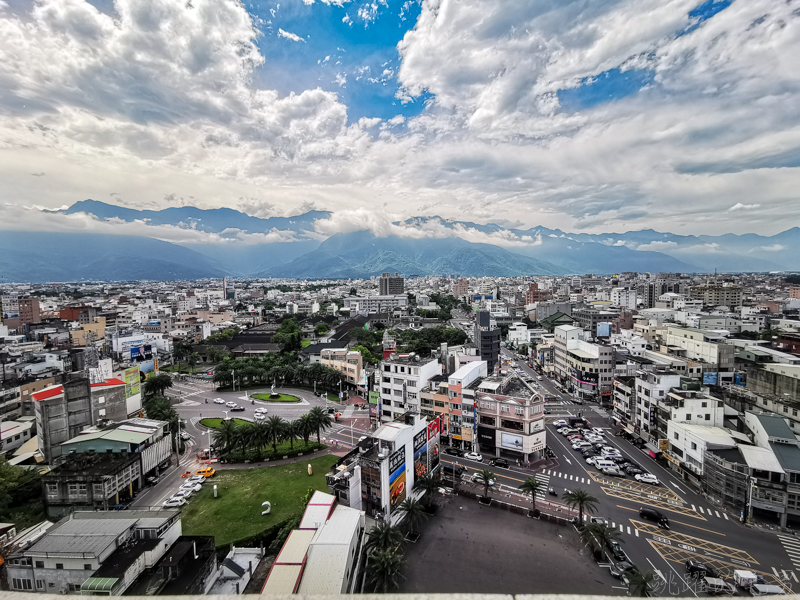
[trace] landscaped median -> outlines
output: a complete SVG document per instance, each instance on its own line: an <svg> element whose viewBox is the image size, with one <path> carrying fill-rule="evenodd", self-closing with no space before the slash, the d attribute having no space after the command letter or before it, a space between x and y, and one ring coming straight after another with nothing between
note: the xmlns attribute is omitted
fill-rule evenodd
<svg viewBox="0 0 800 600"><path fill-rule="evenodd" d="M202 490L188 502L182 513L183 535L214 535L217 547L233 543L237 545L256 546L263 542L267 545L286 521L300 510L303 498L309 487L326 492L325 475L337 460L337 456L323 456L312 460L268 468L227 470L217 471L216 475L205 482ZM265 500L271 502L271 513L262 517L262 504ZM313 475L308 476L308 464L312 465ZM218 490L218 498L213 497L214 484Z"/></svg>
<svg viewBox="0 0 800 600"><path fill-rule="evenodd" d="M296 396L288 394L278 394L277 397L273 397L268 393L255 393L250 395L250 397L258 400L272 402L300 402L300 399Z"/></svg>
<svg viewBox="0 0 800 600"><path fill-rule="evenodd" d="M276 460L308 455L321 450L325 450L329 447L310 438L308 443L298 438L291 441L283 440L273 448L273 444L267 444L259 449L250 448L246 449L237 449L227 452L223 457L226 462L256 462ZM215 418L205 418L200 420L200 424L210 429L219 429L221 423L225 419ZM232 420L237 427L251 426L255 423L242 419L236 418Z"/></svg>

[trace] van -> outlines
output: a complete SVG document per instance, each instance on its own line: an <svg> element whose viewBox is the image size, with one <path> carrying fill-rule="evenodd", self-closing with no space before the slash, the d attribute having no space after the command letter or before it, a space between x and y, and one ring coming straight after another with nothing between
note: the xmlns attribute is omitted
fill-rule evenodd
<svg viewBox="0 0 800 600"><path fill-rule="evenodd" d="M609 460L602 458L595 460L594 466L598 469L617 467L615 463Z"/></svg>
<svg viewBox="0 0 800 600"><path fill-rule="evenodd" d="M785 595L786 591L782 587L778 585L773 585L756 583L756 584L751 585L750 590L751 595L755 596L768 595Z"/></svg>
<svg viewBox="0 0 800 600"><path fill-rule="evenodd" d="M649 507L640 507L639 512L639 517L645 519L655 521L659 526L669 530L669 521L667 517L659 511Z"/></svg>
<svg viewBox="0 0 800 600"><path fill-rule="evenodd" d="M717 578L708 577L703 580L700 589L710 595L733 595L735 592L735 588L732 584L728 583L721 579Z"/></svg>
<svg viewBox="0 0 800 600"><path fill-rule="evenodd" d="M208 478L209 477L213 476L216 472L214 468L208 466L197 470L196 473L197 475L201 475Z"/></svg>

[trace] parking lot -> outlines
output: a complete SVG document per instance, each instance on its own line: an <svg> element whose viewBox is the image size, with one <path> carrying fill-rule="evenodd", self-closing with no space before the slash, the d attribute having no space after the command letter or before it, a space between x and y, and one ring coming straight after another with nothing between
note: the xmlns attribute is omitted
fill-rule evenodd
<svg viewBox="0 0 800 600"><path fill-rule="evenodd" d="M517 594L571 593L625 595L626 589L604 569L596 565L572 528L534 519L496 508L480 506L476 500L450 496L436 514L418 529L423 533L416 544L409 544L406 552L407 564L403 572L405 576L400 589L401 593L494 593Z"/></svg>

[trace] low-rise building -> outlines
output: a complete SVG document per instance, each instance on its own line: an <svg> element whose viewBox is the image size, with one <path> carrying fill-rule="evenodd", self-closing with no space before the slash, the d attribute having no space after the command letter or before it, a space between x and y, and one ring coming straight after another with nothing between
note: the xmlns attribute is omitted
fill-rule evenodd
<svg viewBox="0 0 800 600"><path fill-rule="evenodd" d="M419 413L421 408L419 396L420 391L426 387L431 378L442 373L442 365L434 358L424 358L414 354L399 354L395 353L380 363L379 374L379 382L380 400L379 411L384 422L390 421L397 416L409 411Z"/></svg>
<svg viewBox="0 0 800 600"><path fill-rule="evenodd" d="M360 352L356 351L329 349L321 350L320 357L320 363L324 366L329 367L343 374L347 384L354 386L362 383L362 356Z"/></svg>

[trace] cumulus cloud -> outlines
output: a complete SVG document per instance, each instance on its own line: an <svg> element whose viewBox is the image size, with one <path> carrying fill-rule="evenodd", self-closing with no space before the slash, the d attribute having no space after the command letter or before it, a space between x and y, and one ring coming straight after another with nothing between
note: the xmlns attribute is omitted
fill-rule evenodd
<svg viewBox="0 0 800 600"><path fill-rule="evenodd" d="M778 252L786 250L788 248L784 245L780 244L774 244L767 246L762 246L752 249L748 252Z"/></svg>
<svg viewBox="0 0 800 600"><path fill-rule="evenodd" d="M635 250L644 251L652 251L663 252L676 249L679 245L673 241L654 241L647 244L642 244L637 246ZM614 244L617 245L625 245L624 242L621 244Z"/></svg>
<svg viewBox="0 0 800 600"><path fill-rule="evenodd" d="M306 42L303 38L298 35L284 30L279 27L278 34L279 36L296 42Z"/></svg>

